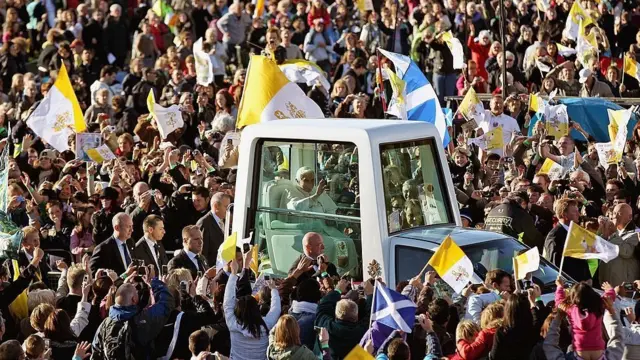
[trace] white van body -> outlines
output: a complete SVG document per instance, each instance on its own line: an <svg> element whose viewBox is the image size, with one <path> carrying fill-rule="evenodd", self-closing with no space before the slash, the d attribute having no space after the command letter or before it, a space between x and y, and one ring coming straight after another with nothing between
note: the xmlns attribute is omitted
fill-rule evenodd
<svg viewBox="0 0 640 360"><path fill-rule="evenodd" d="M472 229L462 228L453 184L441 140L435 127L429 123L414 121L329 119L301 119L297 120L282 120L248 126L242 132L240 146L233 214L233 231L238 233L238 238L248 237L264 218L256 215L260 210L256 197L261 196L265 184L258 184L261 166L260 150L261 142L277 139L279 144L301 142L329 143L338 142L350 143L357 147L360 202L361 256L360 274L367 274L367 266L374 260L381 264L382 277L394 288L397 283L416 275L448 234L483 271L476 271L477 278L483 278L486 271L496 267L509 270L514 252L526 249L526 245L504 234ZM434 144L434 168L423 171L425 180L442 187L443 195L437 206L445 211L448 221L435 225L420 226L391 233L387 225L388 213L385 203L381 149L386 144L409 142L425 138ZM557 271L556 267L543 259L541 264L542 272L540 283L547 298L551 300ZM299 233L294 240L284 240L269 246L269 251L294 252L288 256L288 262L301 252L301 237ZM290 152L287 166L292 180L298 165L295 152ZM280 276L289 264L280 265ZM430 155L420 152L422 158ZM255 242L261 235L254 235ZM346 245L351 249L353 244Z"/></svg>

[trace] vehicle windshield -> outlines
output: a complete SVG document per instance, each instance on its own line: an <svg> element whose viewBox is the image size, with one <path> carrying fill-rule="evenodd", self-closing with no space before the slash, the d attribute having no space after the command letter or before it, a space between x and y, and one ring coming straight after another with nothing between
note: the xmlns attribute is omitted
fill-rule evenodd
<svg viewBox="0 0 640 360"><path fill-rule="evenodd" d="M433 139L418 140L380 145L380 151L383 173L383 181L388 231L392 233L407 229L430 225L451 223L455 222L451 214L451 205L448 201L442 170L434 144Z"/></svg>
<svg viewBox="0 0 640 360"><path fill-rule="evenodd" d="M487 272L496 269L501 269L513 275L513 267L512 258L529 249L521 243L512 239L500 239L463 246L462 249L474 265L474 272L480 280L484 280ZM398 245L395 252L396 277L397 281L409 279L419 273L424 264L428 262L433 253L429 250L406 246ZM539 269L531 274L533 282L541 286L543 293L553 292L555 288L555 281L558 276L558 269L541 256ZM573 280L564 278L569 285Z"/></svg>

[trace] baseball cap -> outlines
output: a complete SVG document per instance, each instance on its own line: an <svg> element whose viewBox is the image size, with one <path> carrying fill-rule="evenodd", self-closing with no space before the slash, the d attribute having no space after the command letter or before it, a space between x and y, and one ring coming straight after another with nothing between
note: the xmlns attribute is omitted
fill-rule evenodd
<svg viewBox="0 0 640 360"><path fill-rule="evenodd" d="M581 83L585 83L588 77L592 75L592 71L589 69L582 69L579 73L579 82Z"/></svg>

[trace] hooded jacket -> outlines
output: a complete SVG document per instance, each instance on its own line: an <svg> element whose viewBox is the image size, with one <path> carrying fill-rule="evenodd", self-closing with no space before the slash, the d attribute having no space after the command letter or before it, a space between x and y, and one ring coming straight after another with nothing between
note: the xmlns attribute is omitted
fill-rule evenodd
<svg viewBox="0 0 640 360"><path fill-rule="evenodd" d="M105 340L102 336L103 332L103 327L107 327L118 321L133 321L135 328L132 340L136 343L136 348L141 350L145 354L152 354L151 350L153 341L158 335L167 321L171 313L175 308L175 300L165 284L158 279L154 279L151 283L155 304L141 311L137 305L125 306L115 305L110 308L108 318L104 320L98 329L92 344L92 360L101 360L106 358L103 352L103 345ZM136 359L146 359L145 355L136 354Z"/></svg>
<svg viewBox="0 0 640 360"><path fill-rule="evenodd" d="M295 345L282 349L278 349L271 343L267 350L267 355L268 359L273 360L317 360L317 358L312 351L305 346Z"/></svg>

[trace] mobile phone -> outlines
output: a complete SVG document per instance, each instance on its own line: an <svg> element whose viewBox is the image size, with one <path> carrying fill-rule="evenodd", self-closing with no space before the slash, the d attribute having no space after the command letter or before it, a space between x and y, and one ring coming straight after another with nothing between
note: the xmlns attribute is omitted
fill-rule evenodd
<svg viewBox="0 0 640 360"><path fill-rule="evenodd" d="M203 273L201 272L203 271L198 271L197 273L197 277L200 278L202 278Z"/></svg>
<svg viewBox="0 0 640 360"><path fill-rule="evenodd" d="M266 274L263 276L263 277L265 281L269 281L271 279L270 275Z"/></svg>
<svg viewBox="0 0 640 360"><path fill-rule="evenodd" d="M45 343L45 347L46 349L50 349L50 340L46 338L44 339Z"/></svg>
<svg viewBox="0 0 640 360"><path fill-rule="evenodd" d="M137 271L138 275L146 275L147 273L147 268L144 266L138 266Z"/></svg>
<svg viewBox="0 0 640 360"><path fill-rule="evenodd" d="M89 275L85 274L84 277L83 281L84 283L88 283L89 281Z"/></svg>
<svg viewBox="0 0 640 360"><path fill-rule="evenodd" d="M233 140L231 139L227 139L227 145L232 146L233 146Z"/></svg>
<svg viewBox="0 0 640 360"><path fill-rule="evenodd" d="M633 291L634 289L634 284L632 283L625 283L624 285L624 289L628 291Z"/></svg>
<svg viewBox="0 0 640 360"><path fill-rule="evenodd" d="M314 326L314 331L318 334L321 332L322 328L317 326Z"/></svg>
<svg viewBox="0 0 640 360"><path fill-rule="evenodd" d="M183 281L180 282L180 289L183 291L187 292L188 290L188 282L183 280Z"/></svg>
<svg viewBox="0 0 640 360"><path fill-rule="evenodd" d="M162 275L167 275L168 273L168 266L166 265L162 265Z"/></svg>

